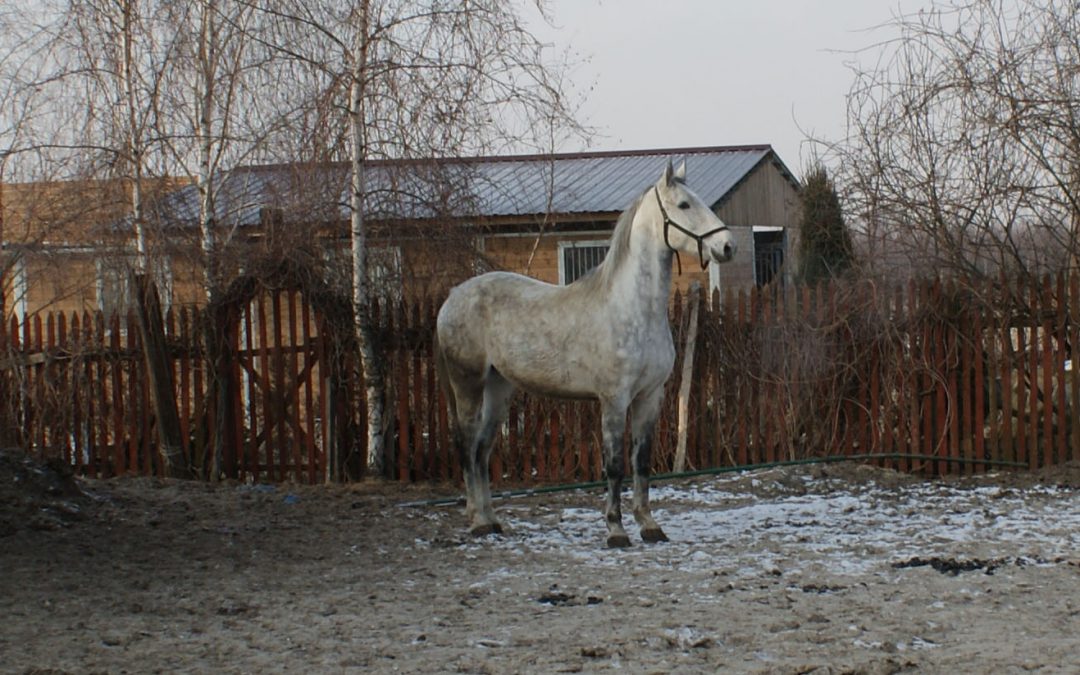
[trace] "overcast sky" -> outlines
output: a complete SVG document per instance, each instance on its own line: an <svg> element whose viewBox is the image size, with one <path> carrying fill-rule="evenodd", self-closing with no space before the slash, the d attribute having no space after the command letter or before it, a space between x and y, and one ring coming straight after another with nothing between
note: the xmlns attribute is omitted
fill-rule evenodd
<svg viewBox="0 0 1080 675"><path fill-rule="evenodd" d="M575 88L587 95L583 118L600 132L591 148L603 150L770 143L789 167L800 175L811 154L802 141L808 134L834 139L844 135L845 98L853 79L849 64L856 59L866 61L872 57L854 53L889 37L887 30L869 30L885 23L898 11L914 11L931 0L615 0L550 0L556 28L533 22L534 34L561 49L569 49L581 64L570 73ZM570 145L558 149L572 152L583 147Z"/></svg>

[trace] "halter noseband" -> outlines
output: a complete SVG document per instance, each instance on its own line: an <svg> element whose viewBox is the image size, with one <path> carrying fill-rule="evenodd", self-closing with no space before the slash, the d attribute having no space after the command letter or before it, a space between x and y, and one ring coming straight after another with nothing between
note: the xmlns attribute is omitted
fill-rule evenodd
<svg viewBox="0 0 1080 675"><path fill-rule="evenodd" d="M658 187L654 186L654 191L664 222L664 240L669 249L674 252L678 266L679 275L682 274L679 251L672 246L669 241L669 228L673 227L697 242L700 263L702 271L706 269L709 261L704 258L703 249L703 243L705 239L719 232L729 230L728 226L724 225L699 235L694 233L672 220L668 214L661 200Z"/></svg>

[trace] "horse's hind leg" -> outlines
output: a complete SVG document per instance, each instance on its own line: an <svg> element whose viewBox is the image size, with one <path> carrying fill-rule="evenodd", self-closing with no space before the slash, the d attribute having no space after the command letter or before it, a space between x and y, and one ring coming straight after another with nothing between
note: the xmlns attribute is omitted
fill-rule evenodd
<svg viewBox="0 0 1080 675"><path fill-rule="evenodd" d="M602 434L605 472L608 485L604 514L608 530L607 546L614 548L630 547L630 540L622 525L621 502L621 488L625 472L623 454L623 438L625 427L626 406L606 401L602 403Z"/></svg>
<svg viewBox="0 0 1080 675"><path fill-rule="evenodd" d="M472 449L473 469L473 502L475 506L470 531L476 535L502 532L502 526L495 517L490 488L490 458L496 435L501 424L505 421L510 399L514 391L513 386L492 367L485 379L482 408L475 443Z"/></svg>
<svg viewBox="0 0 1080 675"><path fill-rule="evenodd" d="M476 522L477 502L476 477L478 473L475 460L476 456L475 447L478 433L479 419L483 395L481 386L467 386L460 381L454 381L452 385L454 405L454 443L462 469L465 486L466 507L465 514L470 524Z"/></svg>
<svg viewBox="0 0 1080 675"><path fill-rule="evenodd" d="M646 542L658 542L669 540L652 516L649 501L649 482L652 460L652 443L655 426L662 400L663 390L662 385L654 389L642 393L632 402L631 413L632 460L634 471L633 514L640 528L642 539Z"/></svg>

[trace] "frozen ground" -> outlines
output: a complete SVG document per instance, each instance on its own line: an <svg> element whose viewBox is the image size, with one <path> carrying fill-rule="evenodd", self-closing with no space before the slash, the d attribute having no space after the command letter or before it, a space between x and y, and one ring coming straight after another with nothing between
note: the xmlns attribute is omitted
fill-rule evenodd
<svg viewBox="0 0 1080 675"><path fill-rule="evenodd" d="M1080 659L1080 467L952 481L921 481L880 469L852 465L779 469L654 485L653 506L672 542L620 550L605 549L599 492L555 493L499 502L506 535L470 539L459 506L404 507L400 504L451 494L442 489L378 484L324 488L217 486L147 480L69 481L7 461L0 469L0 616L0 670L7 672L626 672L884 673L905 672L1079 672Z"/></svg>

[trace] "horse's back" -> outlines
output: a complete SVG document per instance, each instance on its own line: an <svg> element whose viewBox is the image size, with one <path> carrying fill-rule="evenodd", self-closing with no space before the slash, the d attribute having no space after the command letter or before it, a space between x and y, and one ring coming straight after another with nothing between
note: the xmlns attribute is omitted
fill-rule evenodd
<svg viewBox="0 0 1080 675"><path fill-rule="evenodd" d="M512 311L514 307L527 303L535 307L537 302L549 299L561 288L517 273L497 271L473 277L454 287L440 309L437 319L437 325L441 337L444 330L490 320L493 312Z"/></svg>
<svg viewBox="0 0 1080 675"><path fill-rule="evenodd" d="M566 332L558 326L565 325L565 318L558 320L559 315L564 315L569 298L565 288L511 272L491 272L465 281L452 289L438 314L436 330L440 348L449 359L466 370L482 370L491 365L501 366L500 370L506 370L506 364L500 362L511 354L526 351L535 356L549 350L544 347L555 338L548 332Z"/></svg>

